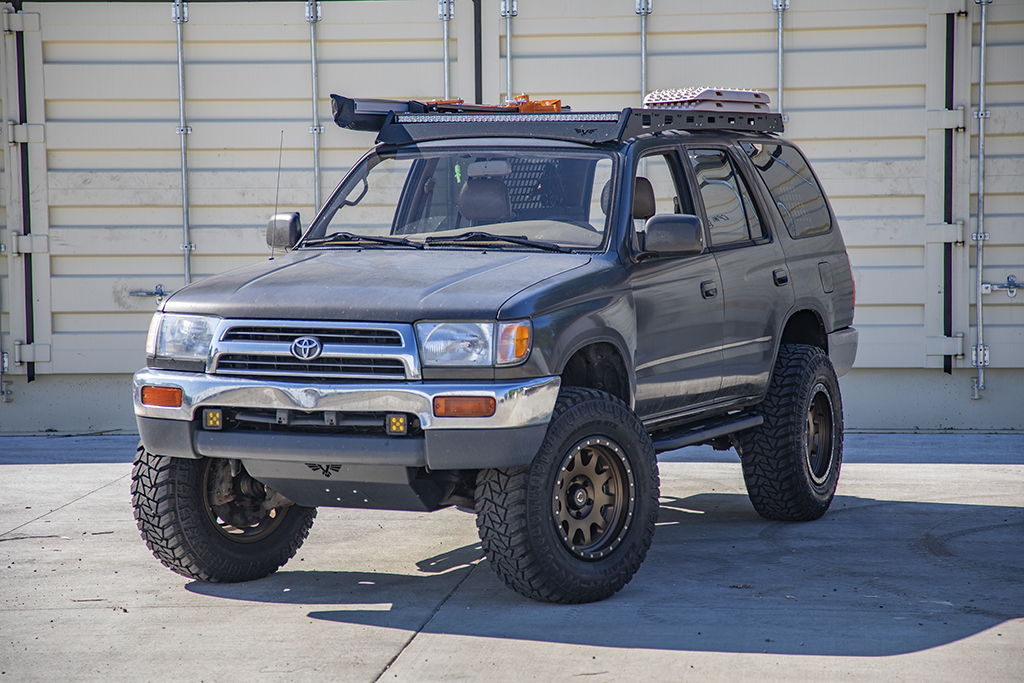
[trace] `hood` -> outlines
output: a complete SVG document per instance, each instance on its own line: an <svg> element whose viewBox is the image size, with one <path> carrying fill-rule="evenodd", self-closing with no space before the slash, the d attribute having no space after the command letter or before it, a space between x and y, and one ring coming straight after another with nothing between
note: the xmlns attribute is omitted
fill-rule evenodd
<svg viewBox="0 0 1024 683"><path fill-rule="evenodd" d="M343 320L377 322L412 322L424 319L494 319L501 305L515 294L536 283L589 263L591 255L491 250L405 250L368 248L294 252L278 259L230 271L199 281L173 294L164 305L165 312L215 315L224 317L305 320Z"/></svg>

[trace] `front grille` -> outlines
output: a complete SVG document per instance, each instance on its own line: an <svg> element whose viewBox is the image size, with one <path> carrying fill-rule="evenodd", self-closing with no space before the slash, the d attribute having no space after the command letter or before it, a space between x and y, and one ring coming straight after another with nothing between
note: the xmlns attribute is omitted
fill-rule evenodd
<svg viewBox="0 0 1024 683"><path fill-rule="evenodd" d="M211 369L212 373L256 377L295 378L329 381L364 380L417 380L421 377L412 325L345 322L332 323L277 320L226 320L221 325L221 331L214 345ZM298 358L292 353L292 346L296 339L312 337L320 342L320 356L310 360Z"/></svg>
<svg viewBox="0 0 1024 683"><path fill-rule="evenodd" d="M382 358L321 357L311 361L303 361L290 356L279 355L225 354L218 359L216 372L239 372L262 375L347 375L353 377L372 377L405 378L405 366L400 359Z"/></svg>
<svg viewBox="0 0 1024 683"><path fill-rule="evenodd" d="M224 333L222 340L227 341L256 342L274 342L291 344L297 337L310 336L318 338L325 344L388 346L402 346L402 337L397 331L386 329L375 329L308 327L232 326Z"/></svg>

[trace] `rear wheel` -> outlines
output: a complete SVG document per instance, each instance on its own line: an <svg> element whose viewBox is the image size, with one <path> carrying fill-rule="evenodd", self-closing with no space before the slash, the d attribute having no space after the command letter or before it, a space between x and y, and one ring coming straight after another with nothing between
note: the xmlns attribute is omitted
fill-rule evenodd
<svg viewBox="0 0 1024 683"><path fill-rule="evenodd" d="M186 459L151 455L140 444L136 456L132 476L132 500L137 524L148 547L165 566L186 577L211 582L235 582L253 580L271 574L293 557L305 539L317 510L296 505L248 475L243 466L221 459Z"/></svg>
<svg viewBox="0 0 1024 683"><path fill-rule="evenodd" d="M827 355L817 347L802 345L785 345L780 350L767 396L759 409L765 421L758 427L738 434L738 444L747 491L754 508L766 519L788 521L807 521L819 518L827 511L835 494L841 467L843 436L843 418L840 392L835 372Z"/></svg>
<svg viewBox="0 0 1024 683"><path fill-rule="evenodd" d="M548 602L579 603L601 600L617 592L630 580L643 561L652 540L657 513L659 489L656 460L650 440L636 416L621 402L606 393L590 389L566 388L561 391L544 442L529 468L483 470L478 476L476 496L478 530L491 567L506 584L524 596Z"/></svg>

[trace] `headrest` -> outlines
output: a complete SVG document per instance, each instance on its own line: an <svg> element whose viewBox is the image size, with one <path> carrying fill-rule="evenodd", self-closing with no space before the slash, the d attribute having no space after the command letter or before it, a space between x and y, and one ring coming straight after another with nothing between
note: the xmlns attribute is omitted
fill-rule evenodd
<svg viewBox="0 0 1024 683"><path fill-rule="evenodd" d="M633 208L633 218L637 219L645 220L656 214L656 206L653 188L649 180L643 177L635 177Z"/></svg>
<svg viewBox="0 0 1024 683"><path fill-rule="evenodd" d="M463 217L473 222L482 224L499 222L507 220L511 215L511 208L508 190L503 181L492 178L476 178L470 177L461 191L458 201L459 210Z"/></svg>

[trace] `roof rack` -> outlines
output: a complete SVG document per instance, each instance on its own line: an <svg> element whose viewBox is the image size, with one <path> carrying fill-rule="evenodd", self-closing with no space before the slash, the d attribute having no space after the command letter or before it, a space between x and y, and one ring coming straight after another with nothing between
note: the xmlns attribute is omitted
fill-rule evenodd
<svg viewBox="0 0 1024 683"><path fill-rule="evenodd" d="M623 141L639 135L676 131L705 131L710 130L768 132L783 132L782 114L742 108L727 100L709 110L704 107L686 109L675 102L658 103L661 108L624 109L619 112L573 112L561 107L538 112L521 111L515 103L500 107L464 104L460 101L428 102L354 99L331 94L335 121L342 128L378 132L377 142L397 144L442 139L478 137L520 137L558 140L597 144ZM555 101L542 101L550 106Z"/></svg>

